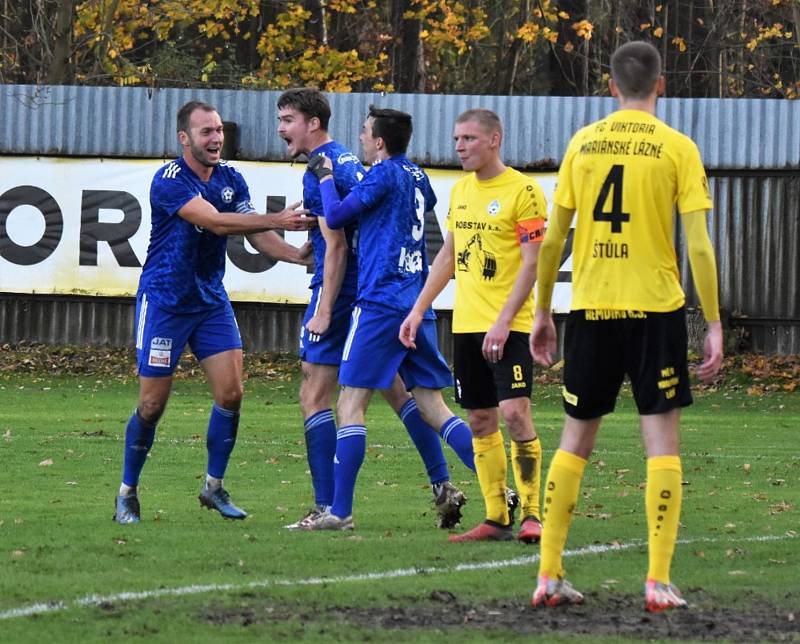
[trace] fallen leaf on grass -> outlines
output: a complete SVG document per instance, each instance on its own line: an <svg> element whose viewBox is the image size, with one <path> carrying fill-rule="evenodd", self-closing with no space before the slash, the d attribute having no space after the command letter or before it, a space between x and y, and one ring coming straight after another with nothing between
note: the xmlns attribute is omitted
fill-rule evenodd
<svg viewBox="0 0 800 644"><path fill-rule="evenodd" d="M774 515L779 513L791 511L795 505L782 500L778 503L774 504L770 506L770 514Z"/></svg>

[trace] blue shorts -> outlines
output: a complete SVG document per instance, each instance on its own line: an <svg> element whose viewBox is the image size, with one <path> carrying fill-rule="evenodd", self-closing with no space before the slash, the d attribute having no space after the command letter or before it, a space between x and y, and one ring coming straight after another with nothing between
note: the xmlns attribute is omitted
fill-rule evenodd
<svg viewBox="0 0 800 644"><path fill-rule="evenodd" d="M337 366L341 363L343 348L346 340L355 299L355 295L344 294L340 293L335 302L330 325L327 331L321 336L309 333L306 328L306 324L315 314L318 308L322 287L318 286L313 289L310 302L306 310L300 332L299 345L299 356L301 360L308 363Z"/></svg>
<svg viewBox="0 0 800 644"><path fill-rule="evenodd" d="M148 302L146 293L137 294L136 317L136 342L138 371L140 376L155 377L172 375L187 342L198 361L224 351L242 348L241 337L230 302L206 311L186 314L173 313Z"/></svg>
<svg viewBox="0 0 800 644"><path fill-rule="evenodd" d="M396 373L400 375L409 391L417 386L430 389L440 389L452 386L452 374L438 347L436 324L434 320L423 320L417 332L416 340L417 350L407 349L398 339L399 330L405 316L379 309L356 306L353 310L349 333L346 342L339 374L340 385L370 389L385 389L391 387Z"/></svg>

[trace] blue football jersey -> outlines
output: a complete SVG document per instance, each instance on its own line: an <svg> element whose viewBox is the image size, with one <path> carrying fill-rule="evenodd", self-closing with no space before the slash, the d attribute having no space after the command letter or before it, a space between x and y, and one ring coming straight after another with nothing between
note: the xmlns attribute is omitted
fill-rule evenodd
<svg viewBox="0 0 800 644"><path fill-rule="evenodd" d="M412 308L429 272L424 233L425 213L433 209L436 199L426 174L404 155L400 154L373 165L362 181L353 187L353 192L368 209L360 215L358 222L358 286L357 305L376 304L405 314ZM425 318L434 318L433 310L428 309Z"/></svg>
<svg viewBox="0 0 800 644"><path fill-rule="evenodd" d="M351 191L352 187L362 179L366 171L356 156L349 150L335 141L330 141L310 152L309 158L321 154L331 159L333 166L333 180L340 198L344 198ZM354 236L355 224L344 228L349 250L346 269L340 292L351 295L355 294L358 286L358 267L355 252ZM309 210L312 215L324 218L323 208L318 178L308 170L303 174L303 207ZM314 273L310 285L310 289L322 284L326 244L323 233L315 226L309 233L314 255Z"/></svg>
<svg viewBox="0 0 800 644"><path fill-rule="evenodd" d="M193 198L200 196L221 212L235 212L244 213L254 211L248 187L243 177L236 169L223 161L215 167L208 182L203 182L189 167L181 157L159 169L153 179L150 192L151 218L151 236L139 284L139 293L146 293L149 301L162 308L176 312L197 312L215 307L226 302L228 298L222 283L225 267L227 237L216 235L189 222L178 215L178 211Z"/></svg>

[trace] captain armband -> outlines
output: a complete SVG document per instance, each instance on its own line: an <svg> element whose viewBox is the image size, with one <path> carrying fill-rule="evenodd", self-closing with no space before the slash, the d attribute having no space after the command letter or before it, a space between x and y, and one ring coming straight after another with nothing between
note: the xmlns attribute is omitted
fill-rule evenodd
<svg viewBox="0 0 800 644"><path fill-rule="evenodd" d="M537 218L516 223L516 236L518 244L535 243L541 243L544 237L545 229L545 220Z"/></svg>

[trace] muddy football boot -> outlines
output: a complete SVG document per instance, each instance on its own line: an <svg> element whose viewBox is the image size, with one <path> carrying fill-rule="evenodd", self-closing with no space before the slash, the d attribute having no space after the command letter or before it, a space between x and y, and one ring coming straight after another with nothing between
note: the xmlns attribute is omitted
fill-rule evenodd
<svg viewBox="0 0 800 644"><path fill-rule="evenodd" d="M460 522L462 514L461 509L467 500L465 495L449 481L433 485L432 488L437 516L437 527L445 529L449 529L454 527Z"/></svg>
<svg viewBox="0 0 800 644"><path fill-rule="evenodd" d="M683 599L679 590L671 583L665 584L652 579L648 579L645 586L645 610L649 612L661 612L675 608L687 608L687 602Z"/></svg>
<svg viewBox="0 0 800 644"><path fill-rule="evenodd" d="M571 584L564 579L551 579L546 575L540 575L538 578L538 584L533 594L531 602L533 607L553 607L568 604L579 604L583 602L583 595L572 587Z"/></svg>

